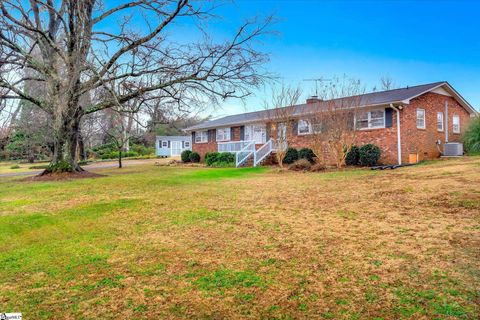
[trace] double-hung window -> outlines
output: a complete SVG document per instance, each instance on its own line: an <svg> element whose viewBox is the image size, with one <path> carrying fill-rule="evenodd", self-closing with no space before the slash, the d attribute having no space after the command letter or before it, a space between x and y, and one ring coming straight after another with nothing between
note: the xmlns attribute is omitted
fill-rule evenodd
<svg viewBox="0 0 480 320"><path fill-rule="evenodd" d="M386 110L383 109L379 110L374 110L366 112L360 112L356 117L356 128L359 129L366 129L385 128L385 111Z"/></svg>
<svg viewBox="0 0 480 320"><path fill-rule="evenodd" d="M453 115L452 121L453 133L460 133L460 117L457 115Z"/></svg>
<svg viewBox="0 0 480 320"><path fill-rule="evenodd" d="M230 139L230 133L231 131L229 127L225 128L218 128L216 131L216 140L219 141L229 141Z"/></svg>
<svg viewBox="0 0 480 320"><path fill-rule="evenodd" d="M441 132L444 131L444 116L443 112L438 112L437 115L437 130Z"/></svg>
<svg viewBox="0 0 480 320"><path fill-rule="evenodd" d="M168 146L168 141L162 141L162 146L163 148L167 148Z"/></svg>
<svg viewBox="0 0 480 320"><path fill-rule="evenodd" d="M425 110L426 109L420 109L420 108L416 110L416 122L417 128L421 129L425 129L426 127Z"/></svg>
<svg viewBox="0 0 480 320"><path fill-rule="evenodd" d="M204 130L205 131L197 131L195 135L195 143L204 143L208 142L208 131Z"/></svg>
<svg viewBox="0 0 480 320"><path fill-rule="evenodd" d="M305 120L299 120L298 123L298 130L297 130L299 135L304 135L313 133L312 132L311 124L309 121Z"/></svg>

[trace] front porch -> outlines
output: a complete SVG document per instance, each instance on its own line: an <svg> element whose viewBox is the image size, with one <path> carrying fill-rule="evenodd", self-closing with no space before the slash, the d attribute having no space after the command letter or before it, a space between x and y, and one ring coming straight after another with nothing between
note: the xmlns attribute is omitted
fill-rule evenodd
<svg viewBox="0 0 480 320"><path fill-rule="evenodd" d="M287 148L287 144L286 141L279 141L275 139L270 139L263 144L259 144L254 140L231 141L225 142L218 142L217 145L218 152L229 152L235 154L236 164L236 168L246 164L249 159L253 160L253 166L257 166L268 156L277 150L283 150Z"/></svg>

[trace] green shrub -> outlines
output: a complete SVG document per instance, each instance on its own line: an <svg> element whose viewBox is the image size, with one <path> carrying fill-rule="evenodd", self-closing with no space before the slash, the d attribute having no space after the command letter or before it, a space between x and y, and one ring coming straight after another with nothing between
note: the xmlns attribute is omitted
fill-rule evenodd
<svg viewBox="0 0 480 320"><path fill-rule="evenodd" d="M287 150L284 158L283 161L284 164L291 164L298 160L298 152L296 149L292 148L288 148Z"/></svg>
<svg viewBox="0 0 480 320"><path fill-rule="evenodd" d="M18 169L21 167L17 164L13 165L9 168L12 169Z"/></svg>
<svg viewBox="0 0 480 320"><path fill-rule="evenodd" d="M48 165L37 165L33 166L30 166L29 169L46 169L50 166Z"/></svg>
<svg viewBox="0 0 480 320"><path fill-rule="evenodd" d="M186 163L189 162L190 162L190 156L192 152L191 150L184 150L183 152L182 150L181 157L181 161Z"/></svg>
<svg viewBox="0 0 480 320"><path fill-rule="evenodd" d="M374 166L378 164L378 160L380 159L381 152L379 147L373 144L367 144L359 148L359 164L362 166Z"/></svg>
<svg viewBox="0 0 480 320"><path fill-rule="evenodd" d="M218 162L229 163L234 163L235 161L235 155L233 153L227 152L222 152L224 153L220 153L218 157Z"/></svg>
<svg viewBox="0 0 480 320"><path fill-rule="evenodd" d="M196 163L200 162L200 155L196 152L192 152L190 155L190 160L192 163Z"/></svg>
<svg viewBox="0 0 480 320"><path fill-rule="evenodd" d="M359 147L358 147L354 145L351 148L348 152L346 156L345 161L346 165L353 166L358 165L359 163Z"/></svg>
<svg viewBox="0 0 480 320"><path fill-rule="evenodd" d="M288 166L289 170L298 171L306 171L310 170L311 166L312 166L310 162L306 159L300 159L296 161L292 164Z"/></svg>
<svg viewBox="0 0 480 320"><path fill-rule="evenodd" d="M104 160L107 159L117 159L119 156L119 151L112 151L108 153L104 153L100 158ZM139 155L138 153L134 151L132 151L124 152L126 151L122 152L122 158L133 157L138 157Z"/></svg>
<svg viewBox="0 0 480 320"><path fill-rule="evenodd" d="M465 132L464 139L464 143L466 151L470 154L476 154L480 153L480 117L479 117L472 119L470 123Z"/></svg>
<svg viewBox="0 0 480 320"><path fill-rule="evenodd" d="M227 152L221 152L223 153L215 152L210 152L205 155L205 162L207 166L224 167L228 167L232 166L235 162L235 155L231 153Z"/></svg>
<svg viewBox="0 0 480 320"><path fill-rule="evenodd" d="M209 152L205 154L205 163L207 166L211 166L212 165L219 160L219 152Z"/></svg>
<svg viewBox="0 0 480 320"><path fill-rule="evenodd" d="M301 159L305 159L309 161L309 162L313 164L315 162L314 157L315 159L315 155L312 149L308 148L303 148L298 151L298 158Z"/></svg>

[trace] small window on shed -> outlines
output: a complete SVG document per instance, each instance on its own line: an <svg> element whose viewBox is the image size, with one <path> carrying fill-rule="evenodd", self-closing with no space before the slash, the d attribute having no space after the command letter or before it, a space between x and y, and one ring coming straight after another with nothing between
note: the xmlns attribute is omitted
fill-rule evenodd
<svg viewBox="0 0 480 320"><path fill-rule="evenodd" d="M184 146L188 148L189 146L190 148L190 142L189 141L185 141Z"/></svg>
<svg viewBox="0 0 480 320"><path fill-rule="evenodd" d="M163 148L167 148L168 146L168 141L162 141L162 146Z"/></svg>

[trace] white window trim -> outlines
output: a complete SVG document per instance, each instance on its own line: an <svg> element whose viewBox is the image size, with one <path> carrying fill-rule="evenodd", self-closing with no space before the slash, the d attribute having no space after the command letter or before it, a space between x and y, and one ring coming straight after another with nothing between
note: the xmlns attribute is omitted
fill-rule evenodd
<svg viewBox="0 0 480 320"><path fill-rule="evenodd" d="M230 141L231 139L231 128L229 127L223 127L221 128L217 128L216 131L216 140L217 142ZM220 139L219 135L219 131L222 130L226 130L226 135L225 133L223 139Z"/></svg>
<svg viewBox="0 0 480 320"><path fill-rule="evenodd" d="M452 117L452 132L456 134L460 134L461 132L460 116L455 114ZM454 119L457 118L458 120L458 130L455 130L455 123Z"/></svg>
<svg viewBox="0 0 480 320"><path fill-rule="evenodd" d="M426 113L425 109L421 108L417 108L416 111L416 123L417 129L426 129ZM423 126L418 126L418 111L423 111Z"/></svg>
<svg viewBox="0 0 480 320"><path fill-rule="evenodd" d="M307 135L312 134L312 126L310 121L304 119L300 119L298 120L297 129L297 134L300 135ZM300 132L300 121L306 122L308 126L308 132Z"/></svg>
<svg viewBox="0 0 480 320"><path fill-rule="evenodd" d="M195 132L195 143L198 144L203 143L207 143L208 141L208 130L201 130L203 131L199 131ZM200 133L205 133L205 140L203 139L203 134L201 135L199 135ZM197 137L200 137L198 136L202 137L202 139L199 141L197 141Z"/></svg>
<svg viewBox="0 0 480 320"><path fill-rule="evenodd" d="M355 113L354 120L354 124L355 130L367 130L382 129L386 128L386 113L385 108L381 109L374 109L367 111L365 111L367 114L368 127L364 128L357 128L357 116ZM371 112L375 112L373 111L383 111L383 124L379 126L371 126Z"/></svg>
<svg viewBox="0 0 480 320"><path fill-rule="evenodd" d="M437 131L440 132L444 132L444 113L442 112L437 112ZM439 120L439 115L441 115L441 121L440 123ZM441 128L440 130L439 125L441 123Z"/></svg>

